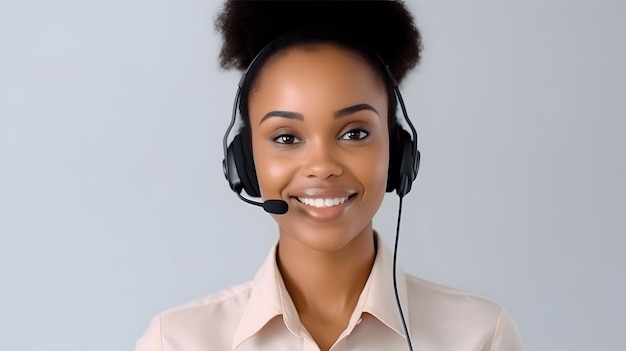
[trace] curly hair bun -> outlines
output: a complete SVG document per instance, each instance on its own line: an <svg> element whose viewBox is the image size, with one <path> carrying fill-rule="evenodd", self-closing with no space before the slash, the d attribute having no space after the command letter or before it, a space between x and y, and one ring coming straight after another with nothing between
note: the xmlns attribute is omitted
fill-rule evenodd
<svg viewBox="0 0 626 351"><path fill-rule="evenodd" d="M401 81L411 69L417 65L420 59L421 45L421 37L410 13L402 2L398 1L247 1L227 0L215 23L216 29L223 37L223 44L220 55L221 68L245 70L256 55L271 41L287 33L313 27L327 27L342 31L354 38L360 43L376 51L388 65L397 81Z"/></svg>

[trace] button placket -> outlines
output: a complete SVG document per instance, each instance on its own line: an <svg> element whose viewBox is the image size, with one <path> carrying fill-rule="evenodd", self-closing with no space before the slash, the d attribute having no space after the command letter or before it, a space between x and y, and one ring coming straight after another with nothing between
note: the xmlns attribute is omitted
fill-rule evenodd
<svg viewBox="0 0 626 351"><path fill-rule="evenodd" d="M303 346L302 350L305 351L320 351L320 349L318 345L311 339L307 337L304 337L302 338L303 342Z"/></svg>

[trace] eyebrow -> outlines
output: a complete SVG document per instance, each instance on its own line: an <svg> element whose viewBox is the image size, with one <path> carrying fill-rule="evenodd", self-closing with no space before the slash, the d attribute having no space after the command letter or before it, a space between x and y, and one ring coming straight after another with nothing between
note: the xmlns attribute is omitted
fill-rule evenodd
<svg viewBox="0 0 626 351"><path fill-rule="evenodd" d="M295 112L287 111L271 111L266 114L263 117L259 123L259 124L266 120L267 119L273 117L279 117L293 119L302 121L304 118L303 114Z"/></svg>
<svg viewBox="0 0 626 351"><path fill-rule="evenodd" d="M340 109L333 114L335 119L347 116L355 113L362 110L368 110L373 112L379 115L378 111L372 106L368 104L362 103L364 104L359 104ZM265 114L259 123L259 124L263 122L268 118L277 117L292 119L301 121L305 118L302 113L287 111L271 111Z"/></svg>
<svg viewBox="0 0 626 351"><path fill-rule="evenodd" d="M378 111L372 106L368 104L362 103L364 104L359 104L344 108L339 110L334 113L334 117L339 118L350 115L359 111L364 110L368 110L372 111L378 115L379 115Z"/></svg>

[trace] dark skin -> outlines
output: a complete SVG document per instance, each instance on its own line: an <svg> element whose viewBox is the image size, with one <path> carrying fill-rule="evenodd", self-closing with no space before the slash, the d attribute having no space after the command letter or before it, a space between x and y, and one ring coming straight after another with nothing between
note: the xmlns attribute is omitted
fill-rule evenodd
<svg viewBox="0 0 626 351"><path fill-rule="evenodd" d="M375 246L372 219L382 202L385 192L389 154L387 111L387 96L383 82L369 63L355 52L330 44L317 44L304 47L293 47L270 59L261 70L257 83L249 98L250 123L254 157L261 192L264 199L283 199L289 203L289 211L283 215L273 215L279 226L278 265L288 291L296 307L301 321L321 350L329 350L346 328L371 270L375 257Z"/></svg>

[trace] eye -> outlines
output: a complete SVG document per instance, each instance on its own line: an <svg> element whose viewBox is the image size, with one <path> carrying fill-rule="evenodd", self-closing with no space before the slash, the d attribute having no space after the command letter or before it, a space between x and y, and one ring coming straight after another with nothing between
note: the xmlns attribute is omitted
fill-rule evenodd
<svg viewBox="0 0 626 351"><path fill-rule="evenodd" d="M273 139L276 143L289 145L290 144L300 143L302 141L301 140L294 136L289 134L281 134Z"/></svg>
<svg viewBox="0 0 626 351"><path fill-rule="evenodd" d="M369 136L369 132L366 131L362 129L353 129L351 130L350 130L344 134L338 139L343 140L361 140L366 138Z"/></svg>

